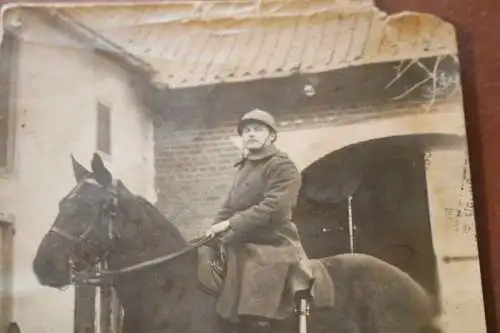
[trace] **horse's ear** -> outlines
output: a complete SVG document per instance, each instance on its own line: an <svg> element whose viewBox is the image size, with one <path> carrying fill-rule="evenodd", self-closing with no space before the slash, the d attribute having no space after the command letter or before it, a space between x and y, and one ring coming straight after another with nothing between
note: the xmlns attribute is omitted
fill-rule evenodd
<svg viewBox="0 0 500 333"><path fill-rule="evenodd" d="M91 162L91 166L93 173L94 176L97 182L99 182L101 185L106 186L110 185L112 181L112 176L105 166L101 157L96 153L94 153L93 158Z"/></svg>
<svg viewBox="0 0 500 333"><path fill-rule="evenodd" d="M71 158L74 174L77 184L78 183L83 179L88 176L91 172L88 170L76 160L73 154L70 155Z"/></svg>

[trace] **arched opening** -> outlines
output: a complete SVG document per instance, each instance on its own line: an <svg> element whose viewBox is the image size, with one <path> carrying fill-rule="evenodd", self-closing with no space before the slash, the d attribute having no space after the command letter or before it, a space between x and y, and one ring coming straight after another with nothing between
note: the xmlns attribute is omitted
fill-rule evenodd
<svg viewBox="0 0 500 333"><path fill-rule="evenodd" d="M324 156L303 170L303 184L294 218L302 236L305 249L310 257L321 257L350 252L360 252L376 256L402 269L413 277L435 296L439 295L437 276L437 265L432 238L426 183L425 153L430 150L461 146L465 143L462 136L438 134L422 134L385 137L357 143L342 148Z"/></svg>

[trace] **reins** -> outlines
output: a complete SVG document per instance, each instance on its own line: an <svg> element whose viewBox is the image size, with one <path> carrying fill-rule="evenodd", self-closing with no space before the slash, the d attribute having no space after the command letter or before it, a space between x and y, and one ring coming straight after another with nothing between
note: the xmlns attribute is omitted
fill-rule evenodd
<svg viewBox="0 0 500 333"><path fill-rule="evenodd" d="M98 272L74 272L72 278L72 283L81 284L98 284L108 276L111 276L126 273L140 270L173 260L198 248L210 242L214 237L214 235L209 235L190 241L188 246L176 252L132 265L114 270L102 270Z"/></svg>

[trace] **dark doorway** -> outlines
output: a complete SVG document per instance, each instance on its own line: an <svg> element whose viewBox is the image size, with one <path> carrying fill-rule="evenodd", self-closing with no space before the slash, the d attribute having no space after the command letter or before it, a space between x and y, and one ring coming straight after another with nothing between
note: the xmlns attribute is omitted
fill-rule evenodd
<svg viewBox="0 0 500 333"><path fill-rule="evenodd" d="M382 259L400 268L409 274L430 292L437 296L438 289L437 282L436 261L433 247L427 199L424 155L426 147L432 146L456 144L460 140L454 137L425 135L427 136L412 136L392 137L356 144L330 154L317 161L303 172L303 185L298 205L294 217L300 231L307 254L315 258L350 252L366 253Z"/></svg>

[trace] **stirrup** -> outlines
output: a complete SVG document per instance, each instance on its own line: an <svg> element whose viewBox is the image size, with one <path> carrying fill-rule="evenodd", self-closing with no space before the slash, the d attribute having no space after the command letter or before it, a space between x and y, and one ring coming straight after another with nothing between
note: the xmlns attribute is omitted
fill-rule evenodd
<svg viewBox="0 0 500 333"><path fill-rule="evenodd" d="M247 327L256 329L261 328L263 329L268 328L272 326L271 320L261 317L250 317L252 318L247 318L243 319L242 324Z"/></svg>
<svg viewBox="0 0 500 333"><path fill-rule="evenodd" d="M294 313L299 317L302 317L309 316L311 312L311 307L309 302L304 298L302 298L299 303L299 305L298 303L294 309Z"/></svg>
<svg viewBox="0 0 500 333"><path fill-rule="evenodd" d="M251 326L260 327L270 327L271 325L272 324L268 321L264 320L260 320L253 322L250 324Z"/></svg>
<svg viewBox="0 0 500 333"><path fill-rule="evenodd" d="M307 319L311 312L311 304L312 298L311 291L314 281L311 279L310 284L308 289L300 291L296 294L296 305L293 312L297 315L299 328L298 333L306 333L308 328Z"/></svg>

